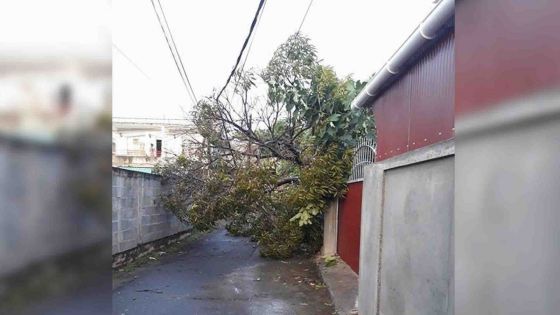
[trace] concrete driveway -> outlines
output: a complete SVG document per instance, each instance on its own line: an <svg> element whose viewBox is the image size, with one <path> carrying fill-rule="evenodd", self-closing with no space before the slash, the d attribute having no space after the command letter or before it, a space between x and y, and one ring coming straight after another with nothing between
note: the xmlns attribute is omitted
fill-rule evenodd
<svg viewBox="0 0 560 315"><path fill-rule="evenodd" d="M157 262L128 273L117 276L113 291L113 314L191 314L195 315L218 314L253 314L257 315L284 314L326 315L335 313L328 291L319 278L315 264L310 259L294 259L285 261L266 259L259 256L256 244L245 238L229 236L223 228L185 245L181 252L165 256Z"/></svg>

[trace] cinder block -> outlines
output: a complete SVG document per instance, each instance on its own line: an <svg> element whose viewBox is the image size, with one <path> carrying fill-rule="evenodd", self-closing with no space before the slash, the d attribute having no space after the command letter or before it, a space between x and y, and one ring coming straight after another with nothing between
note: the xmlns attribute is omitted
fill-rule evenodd
<svg viewBox="0 0 560 315"><path fill-rule="evenodd" d="M124 208L120 210L120 219L133 219L137 217L137 209L133 208Z"/></svg>
<svg viewBox="0 0 560 315"><path fill-rule="evenodd" d="M118 232L113 232L112 235L112 242L113 246L118 246L119 242L118 236Z"/></svg>
<svg viewBox="0 0 560 315"><path fill-rule="evenodd" d="M135 228L127 230L119 231L121 243L122 242L130 241L132 240L136 241L138 236L138 231L136 227Z"/></svg>
<svg viewBox="0 0 560 315"><path fill-rule="evenodd" d="M131 241L127 241L119 242L119 252L122 252L136 247L137 245L138 247L138 241L136 240L129 240Z"/></svg>
<svg viewBox="0 0 560 315"><path fill-rule="evenodd" d="M120 222L120 230L123 231L133 229L137 229L137 219L121 219Z"/></svg>

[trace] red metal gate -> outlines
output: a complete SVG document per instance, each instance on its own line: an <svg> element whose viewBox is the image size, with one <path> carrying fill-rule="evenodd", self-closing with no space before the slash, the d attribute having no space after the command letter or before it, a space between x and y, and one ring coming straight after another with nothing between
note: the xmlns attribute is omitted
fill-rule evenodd
<svg viewBox="0 0 560 315"><path fill-rule="evenodd" d="M345 262L357 273L359 272L360 235L361 215L362 187L362 181L361 181L348 184L348 191L345 197L339 200L338 209L338 223L337 246L337 251L341 259Z"/></svg>

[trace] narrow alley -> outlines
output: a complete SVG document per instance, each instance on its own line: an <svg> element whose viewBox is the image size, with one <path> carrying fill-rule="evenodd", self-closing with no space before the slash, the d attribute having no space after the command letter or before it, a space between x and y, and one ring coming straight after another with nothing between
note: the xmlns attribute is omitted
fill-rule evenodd
<svg viewBox="0 0 560 315"><path fill-rule="evenodd" d="M159 261L137 269L126 274L116 276L113 291L113 314L205 314L294 314L319 315L333 314L334 310L328 291L320 279L314 262L310 259L271 260L260 257L257 246L247 238L231 236L222 228L186 244L178 253L164 256Z"/></svg>

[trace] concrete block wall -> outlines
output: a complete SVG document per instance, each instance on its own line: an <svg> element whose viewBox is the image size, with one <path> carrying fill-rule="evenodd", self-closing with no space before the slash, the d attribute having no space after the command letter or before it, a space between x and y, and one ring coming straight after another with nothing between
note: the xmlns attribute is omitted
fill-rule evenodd
<svg viewBox="0 0 560 315"><path fill-rule="evenodd" d="M454 306L453 290L454 286L453 214L454 198L454 142L447 141L405 153L399 156L376 163L365 168L362 204L359 288L359 314L442 314L453 314Z"/></svg>
<svg viewBox="0 0 560 315"><path fill-rule="evenodd" d="M455 211L455 263L456 285L455 290L457 315L482 314L560 314L560 230L559 226L560 218L560 163L558 156L560 145L560 91L547 91L498 104L490 111L484 111L459 118L457 124L456 190Z"/></svg>
<svg viewBox="0 0 560 315"><path fill-rule="evenodd" d="M45 143L28 139L22 139L0 135L0 267L0 277L18 272L33 264L99 244L109 244L109 227L105 222L102 209L96 212L86 208L78 195L82 188L92 186L92 180L89 172L93 169L97 171L95 157L91 154L79 154L88 150L77 152L70 148L54 143ZM108 181L100 183L108 185Z"/></svg>
<svg viewBox="0 0 560 315"><path fill-rule="evenodd" d="M177 219L174 214L164 208L160 201L160 196L164 188L161 183L161 176L116 168L113 168L112 185L113 192L112 221L112 253L117 254L147 243L188 230L188 226Z"/></svg>

